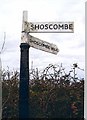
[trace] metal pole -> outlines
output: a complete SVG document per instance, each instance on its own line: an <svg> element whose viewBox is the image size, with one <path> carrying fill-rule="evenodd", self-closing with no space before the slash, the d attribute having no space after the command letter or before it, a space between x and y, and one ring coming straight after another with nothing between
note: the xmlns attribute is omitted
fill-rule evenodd
<svg viewBox="0 0 87 120"><path fill-rule="evenodd" d="M21 53L20 68L20 79L19 94L19 119L22 118L22 119L25 118L29 118L29 47L30 47L28 43L21 43L20 47L21 49Z"/></svg>
<svg viewBox="0 0 87 120"><path fill-rule="evenodd" d="M28 32L27 34L24 30L24 21L27 21L28 17L28 13L27 11L23 11L23 15L22 28L21 44L20 47L21 52L20 65L20 77L19 92L19 119L22 119L29 118L29 49L30 47L28 43L28 38L27 40Z"/></svg>

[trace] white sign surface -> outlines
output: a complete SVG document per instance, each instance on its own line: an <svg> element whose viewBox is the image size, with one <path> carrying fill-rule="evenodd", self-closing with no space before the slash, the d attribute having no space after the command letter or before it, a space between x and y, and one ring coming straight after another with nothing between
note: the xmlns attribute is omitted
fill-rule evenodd
<svg viewBox="0 0 87 120"><path fill-rule="evenodd" d="M29 43L30 46L43 51L51 53L56 54L60 51L59 50L56 45L53 44L39 39L30 35L28 35L28 39Z"/></svg>
<svg viewBox="0 0 87 120"><path fill-rule="evenodd" d="M24 30L22 31L33 33L73 33L74 31L74 22L30 22L24 21L23 26L24 26Z"/></svg>

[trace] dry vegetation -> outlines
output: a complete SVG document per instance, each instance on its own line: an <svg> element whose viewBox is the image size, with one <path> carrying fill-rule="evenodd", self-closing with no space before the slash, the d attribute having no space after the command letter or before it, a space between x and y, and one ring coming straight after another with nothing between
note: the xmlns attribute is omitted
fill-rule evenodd
<svg viewBox="0 0 87 120"><path fill-rule="evenodd" d="M77 66L75 66L67 73L66 74L65 70L62 65L51 65L51 64L42 71L44 72L39 72L38 69L30 71L29 93L29 98L30 116L32 118L83 118L84 110L84 80L83 78L79 80L74 74L74 71ZM2 86L3 94L2 92L3 112L3 118L18 118L18 110L19 92L19 72L15 71L14 72L10 72L8 69L7 71L3 71L3 75L2 76L3 80L2 82Z"/></svg>

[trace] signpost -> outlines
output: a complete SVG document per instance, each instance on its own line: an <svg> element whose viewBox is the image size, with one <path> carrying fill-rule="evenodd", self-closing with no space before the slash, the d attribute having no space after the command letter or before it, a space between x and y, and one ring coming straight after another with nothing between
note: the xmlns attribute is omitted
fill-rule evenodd
<svg viewBox="0 0 87 120"><path fill-rule="evenodd" d="M22 30L21 41L21 46L20 44L21 52L20 69L20 77L19 94L19 119L22 119L29 118L29 48L31 47L47 52L54 54L56 54L60 51L59 50L55 44L46 42L47 41L40 40L40 39L33 36L29 35L29 33L43 33L44 32L49 33L47 32L52 33L54 32L59 33L68 33L66 32L73 33L74 31L74 23L72 22L35 22L37 23L33 22L33 23L27 21L28 19L28 12L26 11L24 11L23 14Z"/></svg>
<svg viewBox="0 0 87 120"><path fill-rule="evenodd" d="M21 45L20 46L21 51L20 66L20 77L19 92L19 120L24 119L28 119L29 117L29 47L30 47L28 43L27 44L27 39L23 38L25 39L21 39L24 41L21 41ZM23 21L27 20L27 12L24 12L23 15ZM25 34L26 37L27 33L25 32L21 34Z"/></svg>
<svg viewBox="0 0 87 120"><path fill-rule="evenodd" d="M41 40L38 38L34 37L30 35L29 38L29 44L30 46L40 50L54 54L56 54L60 51L59 50L55 44L51 43Z"/></svg>
<svg viewBox="0 0 87 120"><path fill-rule="evenodd" d="M30 22L24 21L23 25L24 27L24 31L31 33L73 33L74 31L74 22Z"/></svg>
<svg viewBox="0 0 87 120"><path fill-rule="evenodd" d="M25 119L29 118L29 48L30 46L26 43L21 43L20 47L21 49L21 53L20 68L20 80L19 95L19 118L22 119L23 119L27 118Z"/></svg>

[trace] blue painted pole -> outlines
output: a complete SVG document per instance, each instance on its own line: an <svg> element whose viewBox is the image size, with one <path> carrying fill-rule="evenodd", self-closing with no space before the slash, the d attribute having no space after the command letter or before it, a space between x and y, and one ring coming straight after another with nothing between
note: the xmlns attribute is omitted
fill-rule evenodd
<svg viewBox="0 0 87 120"><path fill-rule="evenodd" d="M30 47L28 43L21 43L20 47L21 51L20 66L20 77L19 92L19 119L22 119L29 118L29 49Z"/></svg>

